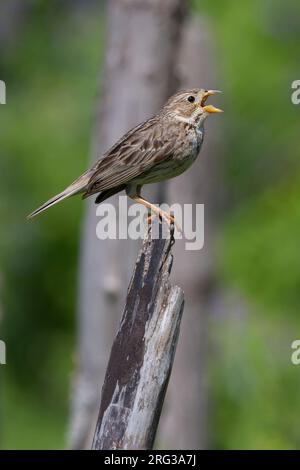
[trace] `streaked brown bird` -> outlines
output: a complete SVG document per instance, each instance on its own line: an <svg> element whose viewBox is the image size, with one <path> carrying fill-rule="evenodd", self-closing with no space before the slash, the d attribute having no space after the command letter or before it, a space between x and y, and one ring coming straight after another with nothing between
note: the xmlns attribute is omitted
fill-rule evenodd
<svg viewBox="0 0 300 470"><path fill-rule="evenodd" d="M219 90L190 89L192 90L181 91L171 97L157 115L138 125L127 133L96 162L94 166L83 174L62 192L52 198L29 215L28 218L32 218L57 203L76 194L82 194L83 199L99 192L95 202L100 203L109 197L125 189L128 196L138 203L142 204L165 220L169 224L174 222L174 217L143 198L140 193L143 185L162 181L177 176L187 170L196 159L200 151L204 136L204 122L209 114L223 111L211 105L205 105L209 96L216 94Z"/></svg>

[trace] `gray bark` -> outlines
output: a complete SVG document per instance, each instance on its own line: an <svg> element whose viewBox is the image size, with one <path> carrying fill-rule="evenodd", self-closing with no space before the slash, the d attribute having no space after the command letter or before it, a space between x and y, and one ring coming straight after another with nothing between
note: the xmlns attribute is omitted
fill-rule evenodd
<svg viewBox="0 0 300 470"><path fill-rule="evenodd" d="M206 127L204 143L199 157L191 169L181 176L170 181L168 185L168 201L170 205L175 202L196 204L205 203L205 237L204 248L200 251L186 251L183 242L177 242L174 251L176 262L174 270L174 281L184 289L186 301L181 340L177 352L163 415L161 421L158 443L160 447L171 449L192 449L207 448L209 444L209 415L210 407L208 381L209 332L208 319L219 300L220 294L216 281L214 247L214 240L219 214L219 202L221 198L222 182L220 167L220 129L222 125L222 115L209 117ZM205 23L198 16L186 21L179 60L179 79L182 87L220 88L220 83L213 58L217 56L213 48L213 39ZM178 428L185 431L178 433ZM220 100L218 95L218 106Z"/></svg>
<svg viewBox="0 0 300 470"><path fill-rule="evenodd" d="M97 116L93 142L92 155L93 160L107 149L127 130L155 113L175 88L174 63L183 15L182 8L185 2L181 0L113 0L109 2L108 21L108 35L101 98L97 106ZM70 446L75 449L89 448L96 423L99 403L99 397L112 340L126 297L125 291L137 252L137 242L128 240L111 240L99 241L96 237L96 229L97 219L93 202L89 202L83 228L80 266L78 324L78 370L74 384L70 430ZM151 188L151 194L147 193L153 202L159 202L162 196L158 186ZM109 202L116 204L118 197L112 197Z"/></svg>
<svg viewBox="0 0 300 470"><path fill-rule="evenodd" d="M17 38L20 33L21 27L23 25L27 12L32 8L30 2L24 2L24 0L7 0L0 3L0 49L1 53L8 53L7 49L11 44Z"/></svg>
<svg viewBox="0 0 300 470"><path fill-rule="evenodd" d="M179 332L184 300L182 290L178 287L171 286L169 280L172 263L171 247L174 239L151 239L151 230L150 228L138 258L128 291L126 304L118 332L113 344L102 391L100 411L93 444L93 449L152 449L167 386L173 362Z"/></svg>

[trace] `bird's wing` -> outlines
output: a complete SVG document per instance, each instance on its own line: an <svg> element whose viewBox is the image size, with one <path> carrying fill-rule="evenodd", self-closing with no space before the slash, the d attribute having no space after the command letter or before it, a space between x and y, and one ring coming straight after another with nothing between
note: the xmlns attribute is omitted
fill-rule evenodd
<svg viewBox="0 0 300 470"><path fill-rule="evenodd" d="M86 190L85 197L92 194L125 184L137 177L156 164L170 157L172 153L174 142L170 132L166 133L163 126L159 124L156 117L154 117L136 127L130 131L121 139L106 153L102 159L98 161L92 169L92 173Z"/></svg>

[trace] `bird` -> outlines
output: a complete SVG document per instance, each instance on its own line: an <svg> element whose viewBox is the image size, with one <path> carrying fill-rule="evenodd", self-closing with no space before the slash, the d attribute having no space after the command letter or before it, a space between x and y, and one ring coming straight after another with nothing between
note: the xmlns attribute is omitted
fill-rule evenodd
<svg viewBox="0 0 300 470"><path fill-rule="evenodd" d="M198 88L179 91L170 98L157 114L133 128L122 137L105 153L101 156L91 168L86 171L63 191L50 199L31 213L27 219L31 219L56 204L73 195L81 194L83 199L96 194L95 204L99 204L111 196L125 190L128 197L137 203L144 205L147 209L170 225L176 223L173 214L169 214L141 196L141 190L143 185L159 182L178 176L189 168L198 157L204 138L204 122L210 114L223 112L222 110L206 103L207 99L221 91Z"/></svg>

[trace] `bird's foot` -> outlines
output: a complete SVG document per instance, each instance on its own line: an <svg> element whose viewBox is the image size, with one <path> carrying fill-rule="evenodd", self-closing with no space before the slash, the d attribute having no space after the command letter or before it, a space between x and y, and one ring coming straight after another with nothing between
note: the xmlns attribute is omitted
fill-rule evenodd
<svg viewBox="0 0 300 470"><path fill-rule="evenodd" d="M159 212L149 214L147 218L147 223L150 227L155 217L158 216L161 223L164 220L166 224L170 227L171 230L175 226L179 233L182 233L182 230L180 226L176 221L174 216L171 212L170 214L160 209L159 208Z"/></svg>

